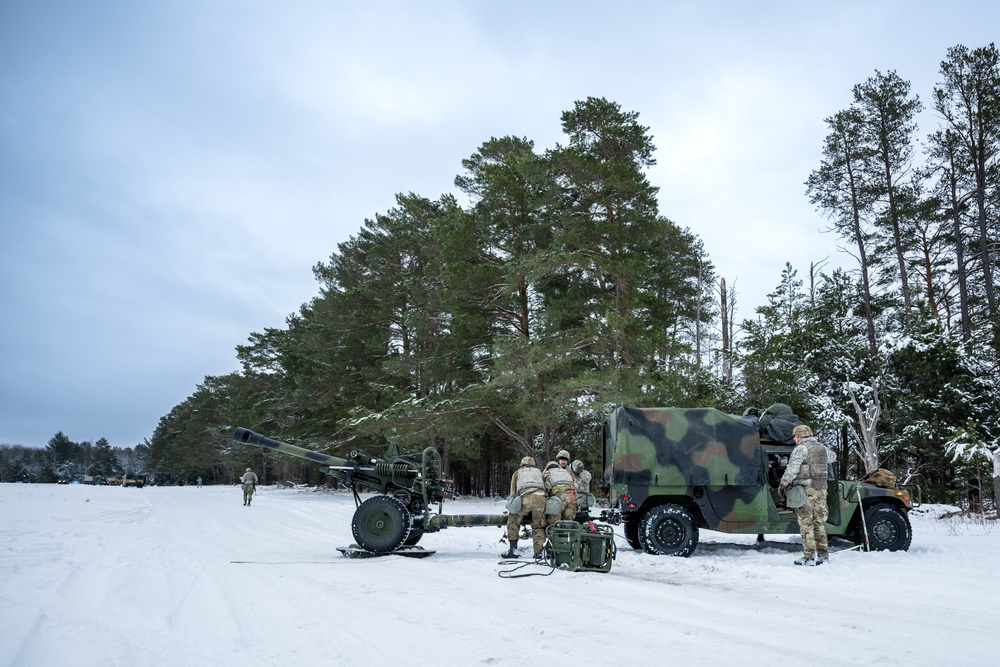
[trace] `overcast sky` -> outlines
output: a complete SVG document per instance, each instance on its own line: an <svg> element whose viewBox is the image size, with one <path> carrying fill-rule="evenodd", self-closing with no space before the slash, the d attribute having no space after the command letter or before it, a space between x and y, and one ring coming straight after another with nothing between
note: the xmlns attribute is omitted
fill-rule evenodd
<svg viewBox="0 0 1000 667"><path fill-rule="evenodd" d="M658 153L648 177L659 190L661 213L700 236L719 274L738 290L737 318L748 318L776 286L786 260L805 275L810 262L850 265L805 195L803 182L819 163L826 118L851 104L851 88L879 71L897 70L926 104L949 46L983 47L998 37L1000 3L991 0L820 2L525 2L374 2L213 0L111 1L1 0L0 5L0 443L42 446L59 430L77 442L105 437L116 447L136 446L151 435L160 417L191 394L204 377L238 370L234 347L265 327L276 327L319 291L311 272L370 218L393 207L395 193L411 191L430 198L453 192L461 161L492 136L525 136L542 151L562 142L560 114L589 95L614 100L648 126ZM920 138L937 128L937 118L930 111L920 117Z"/></svg>

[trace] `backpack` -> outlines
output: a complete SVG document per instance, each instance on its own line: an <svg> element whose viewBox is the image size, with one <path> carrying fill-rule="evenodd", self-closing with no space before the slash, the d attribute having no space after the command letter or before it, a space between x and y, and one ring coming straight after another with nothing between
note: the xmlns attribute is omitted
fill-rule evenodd
<svg viewBox="0 0 1000 667"><path fill-rule="evenodd" d="M767 408L760 416L758 425L760 438L786 444L795 444L792 435L792 430L802 422L792 411L788 405L777 403Z"/></svg>
<svg viewBox="0 0 1000 667"><path fill-rule="evenodd" d="M860 481L870 483L877 486L890 489L897 488L896 481L896 476L890 471L883 468L878 469L864 476Z"/></svg>

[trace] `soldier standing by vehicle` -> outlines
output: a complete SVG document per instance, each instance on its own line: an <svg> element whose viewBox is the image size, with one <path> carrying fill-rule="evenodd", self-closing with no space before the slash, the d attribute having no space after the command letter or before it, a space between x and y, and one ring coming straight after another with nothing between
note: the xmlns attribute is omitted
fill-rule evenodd
<svg viewBox="0 0 1000 667"><path fill-rule="evenodd" d="M535 558L541 558L545 539L545 493L542 472L536 467L535 460L528 455L521 459L520 467L511 475L510 494L511 501L508 505L507 536L509 543L509 550L500 556L504 558L518 558L516 551L520 526L523 517L530 514L531 518L533 549Z"/></svg>
<svg viewBox="0 0 1000 667"><path fill-rule="evenodd" d="M244 506L250 506L258 479L255 473L248 467L240 480L242 484L244 499Z"/></svg>
<svg viewBox="0 0 1000 667"><path fill-rule="evenodd" d="M810 426L802 424L793 428L793 436L796 446L792 451L785 471L779 483L779 492L784 495L790 486L803 486L805 493L805 502L796 510L803 546L803 556L793 562L797 565L821 565L829 559L828 541L824 523L828 517L827 494L827 475L828 465L836 460L836 455L813 436Z"/></svg>
<svg viewBox="0 0 1000 667"><path fill-rule="evenodd" d="M557 513L548 514L547 521L550 526L559 520L574 520L577 509L576 481L572 471L568 468L570 460L568 450L560 450L557 455L557 461L548 463L543 475L545 490L549 496L557 497L561 504L561 510Z"/></svg>
<svg viewBox="0 0 1000 667"><path fill-rule="evenodd" d="M577 515L584 514L589 515L592 495L590 492L592 475L589 471L585 470L583 462L579 460L574 460L570 465L570 469L574 476L576 481L577 509Z"/></svg>

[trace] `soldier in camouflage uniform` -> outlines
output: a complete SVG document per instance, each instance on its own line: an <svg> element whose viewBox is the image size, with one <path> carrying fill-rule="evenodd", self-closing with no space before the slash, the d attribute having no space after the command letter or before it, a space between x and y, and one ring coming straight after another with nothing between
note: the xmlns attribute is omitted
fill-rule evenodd
<svg viewBox="0 0 1000 667"><path fill-rule="evenodd" d="M255 486L258 480L256 473L252 472L251 468L247 468L245 473L240 479L242 485L244 500L244 506L250 506L255 489Z"/></svg>
<svg viewBox="0 0 1000 667"><path fill-rule="evenodd" d="M504 558L518 558L516 551L518 541L518 534L522 518L527 515L531 515L532 538L534 555L536 559L541 557L545 539L545 489L541 471L536 467L535 460L528 455L521 459L520 467L512 475L510 487L510 498L521 496L521 511L517 513L510 512L507 521L507 536L509 543L509 550L500 556Z"/></svg>
<svg viewBox="0 0 1000 667"><path fill-rule="evenodd" d="M825 523L828 518L827 493L827 475L828 465L836 460L836 455L813 436L812 428L803 424L793 428L793 438L796 444L789 458L788 464L779 484L779 492L784 494L791 485L801 485L805 487L805 503L796 510L803 546L803 556L793 562L797 565L821 565L829 559L829 551Z"/></svg>
<svg viewBox="0 0 1000 667"><path fill-rule="evenodd" d="M557 461L548 463L543 474L543 480L546 493L550 496L558 497L561 503L561 512L546 516L549 527L559 520L573 520L576 514L577 506L576 479L572 472L568 467L570 460L568 450L560 450L557 455Z"/></svg>
<svg viewBox="0 0 1000 667"><path fill-rule="evenodd" d="M570 470L574 475L576 481L577 509L577 514L589 514L590 507L593 502L593 497L590 491L592 478L592 474L584 468L583 462L579 460L574 460L570 466Z"/></svg>

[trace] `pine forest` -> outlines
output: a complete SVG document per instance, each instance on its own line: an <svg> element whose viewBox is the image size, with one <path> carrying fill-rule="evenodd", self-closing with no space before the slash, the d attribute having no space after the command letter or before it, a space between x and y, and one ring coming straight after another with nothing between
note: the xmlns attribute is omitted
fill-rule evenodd
<svg viewBox="0 0 1000 667"><path fill-rule="evenodd" d="M0 481L47 481L70 474L154 474L181 482L232 483L250 465L268 482L324 483L314 464L231 442L236 425L340 457L355 449L380 457L391 442L402 450L440 449L446 474L465 495L505 495L512 470L524 454L545 462L567 448L600 478L602 422L615 406L717 407L734 415L783 403L839 451L844 473L857 476L880 467L921 488L924 502L968 503L992 496L993 456L1000 446L998 367L1000 338L996 273L1000 235L1000 54L993 44L979 48L953 47L946 52L933 89L919 94L895 71L876 71L844 94L844 108L825 119L826 134L801 189L830 231L830 254L845 252L851 266L829 270L822 258L790 257L763 306L742 317L732 275L713 263L697 234L662 211L647 172L657 159L652 137L639 114L602 97L577 101L561 115L562 141L546 149L526 137L490 137L457 166L453 192L434 196L401 192L392 207L363 221L356 233L313 268L319 291L280 327L252 333L236 351L240 372L207 378L161 419L150 439L132 451L69 441L60 431L40 453L9 446L0 449ZM918 128L916 116L929 107L938 126Z"/></svg>

